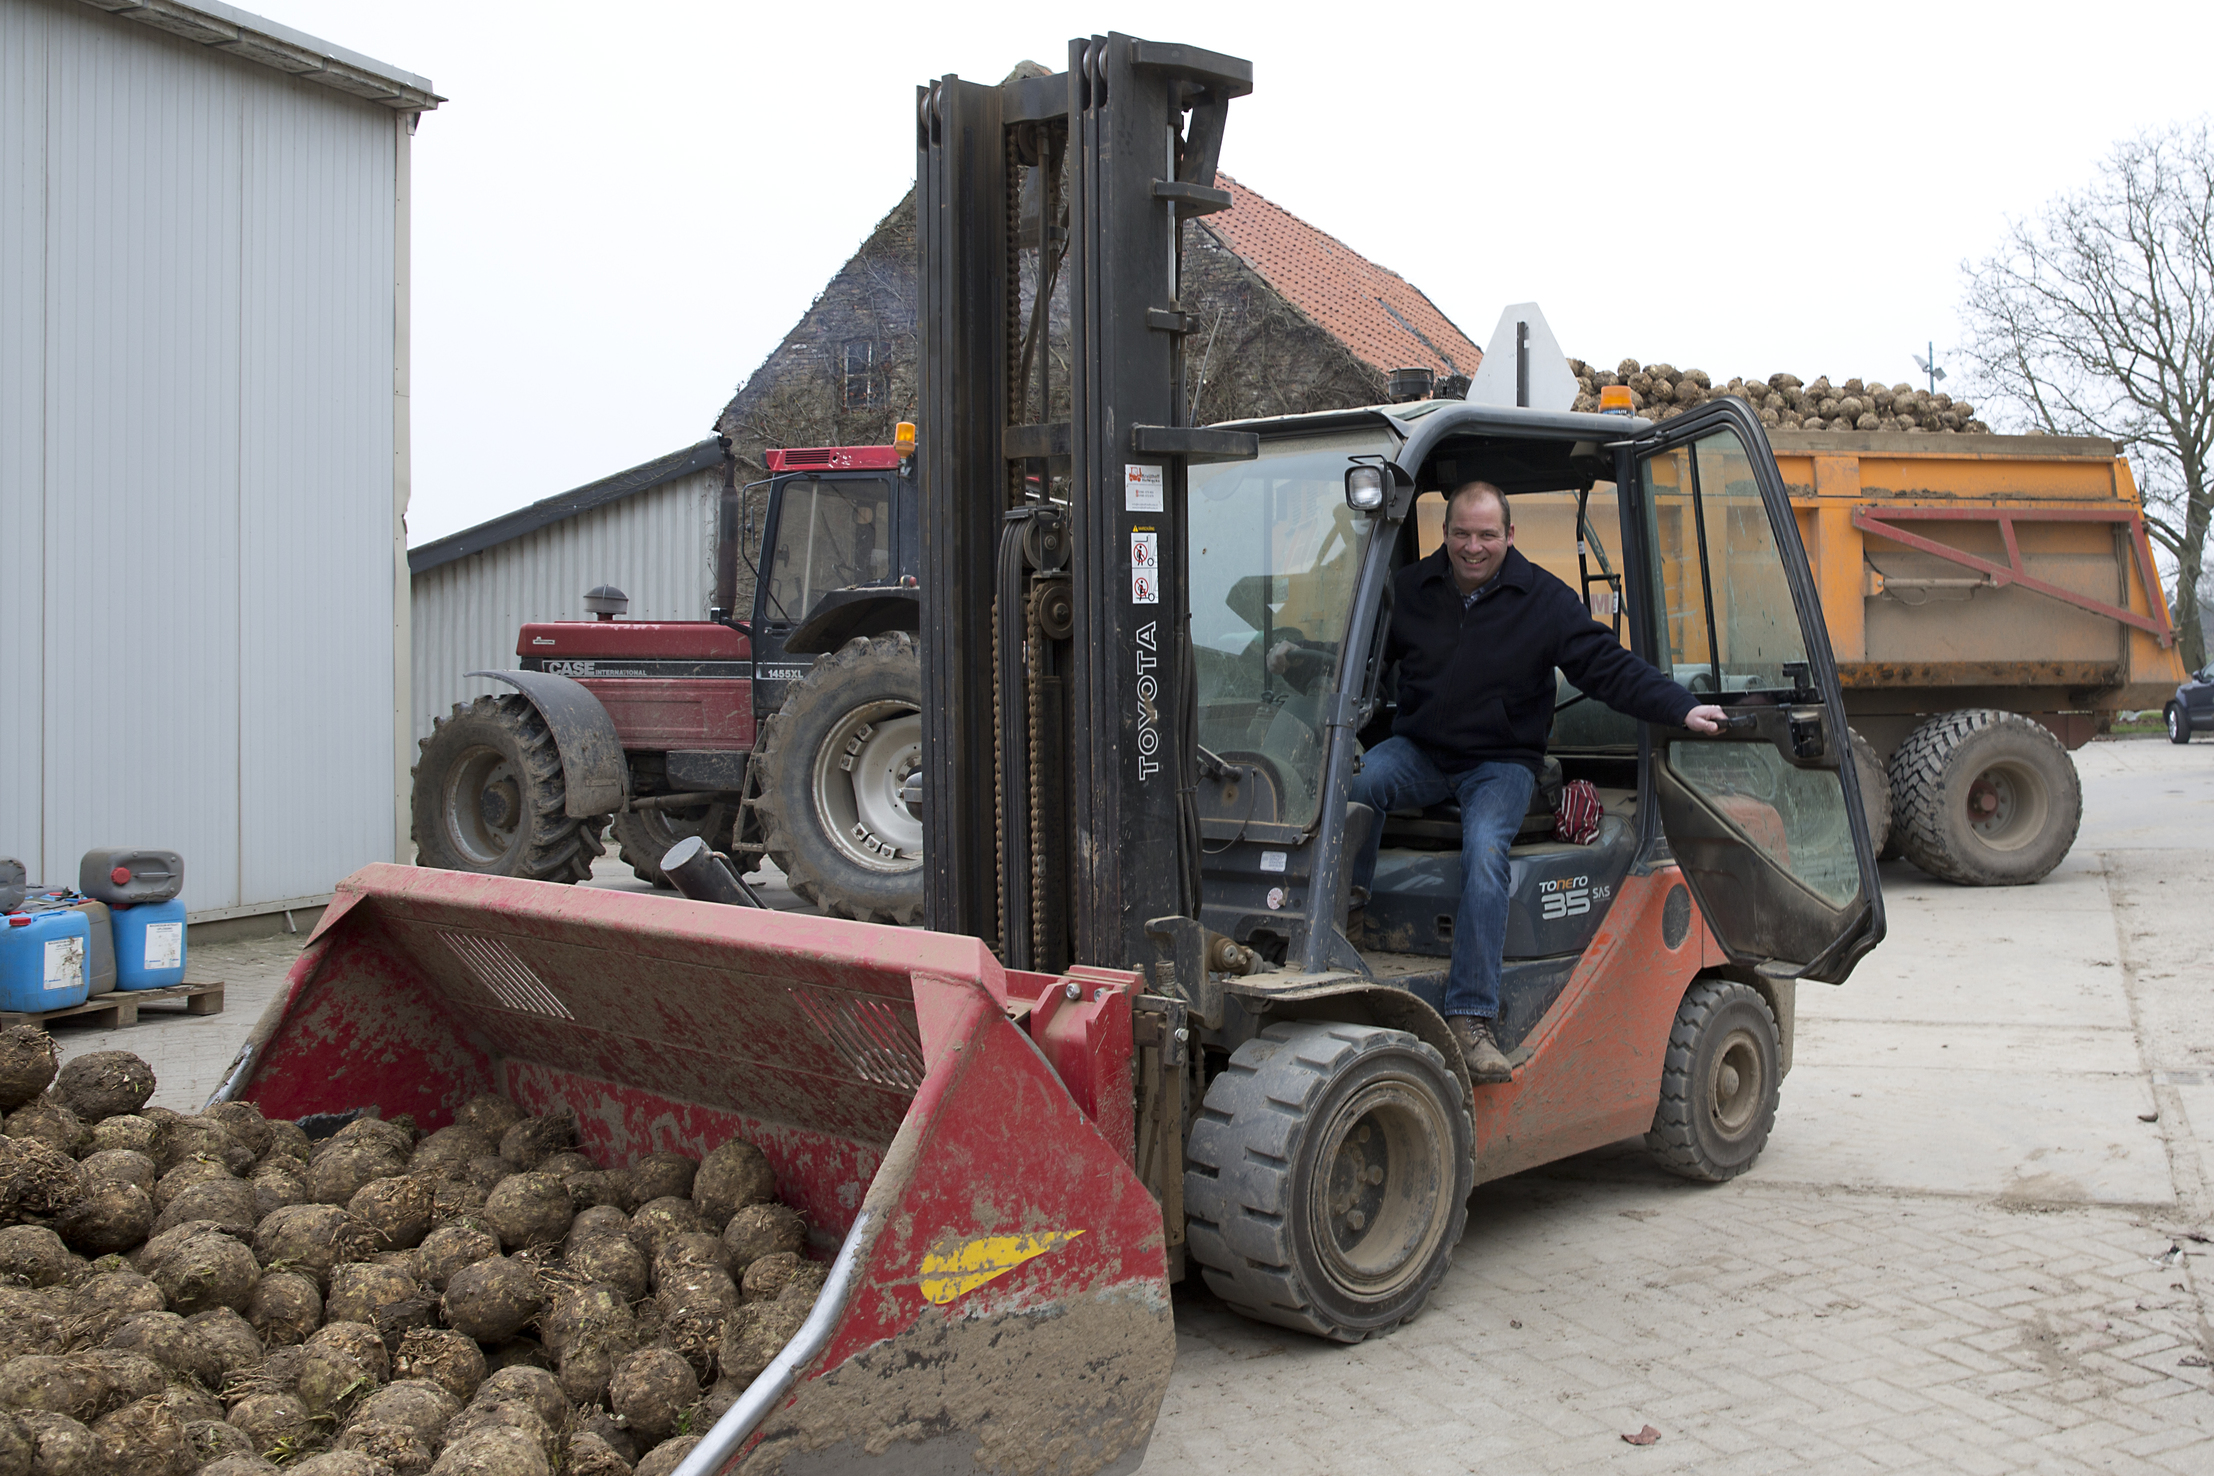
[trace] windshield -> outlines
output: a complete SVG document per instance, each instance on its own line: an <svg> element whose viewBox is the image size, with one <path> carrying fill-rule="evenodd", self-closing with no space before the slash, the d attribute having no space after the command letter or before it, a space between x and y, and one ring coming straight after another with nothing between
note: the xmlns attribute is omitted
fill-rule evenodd
<svg viewBox="0 0 2214 1476"><path fill-rule="evenodd" d="M783 490L777 535L766 572L769 581L770 619L803 620L816 600L827 590L882 581L889 576L891 548L890 493L888 482L877 477L824 480L802 478L789 481Z"/></svg>
<svg viewBox="0 0 2214 1476"><path fill-rule="evenodd" d="M1354 455L1391 456L1398 439L1381 427L1264 445L1260 460L1193 467L1189 474L1190 594L1198 696L1198 742L1227 761L1258 766L1276 784L1281 822L1306 829L1317 820L1325 744L1324 714L1372 517L1354 513L1345 503L1344 476Z"/></svg>

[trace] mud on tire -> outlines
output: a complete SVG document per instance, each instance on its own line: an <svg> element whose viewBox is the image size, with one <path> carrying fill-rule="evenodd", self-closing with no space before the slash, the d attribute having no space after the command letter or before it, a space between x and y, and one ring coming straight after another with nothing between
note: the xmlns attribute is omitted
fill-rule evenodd
<svg viewBox="0 0 2214 1476"><path fill-rule="evenodd" d="M2081 819L2081 783L2065 747L2040 723L2012 712L1971 708L1931 718L1918 727L1892 757L1889 770L1896 807L1894 826L1896 844L1908 860L1937 878L1970 886L2023 885L2039 881L2060 863L2073 844Z"/></svg>
<svg viewBox="0 0 2214 1476"><path fill-rule="evenodd" d="M897 798L900 783L919 760L921 693L919 649L910 633L893 632L849 641L842 649L817 657L807 675L790 687L781 709L763 724L756 754L759 790L753 803L762 827L764 847L798 896L835 916L903 925L919 920L923 903L921 821Z"/></svg>
<svg viewBox="0 0 2214 1476"><path fill-rule="evenodd" d="M1777 1023L1765 999L1753 988L1737 981L1706 979L1695 982L1681 1002L1666 1048L1660 1099L1644 1143L1660 1166L1684 1177L1707 1182L1723 1182L1749 1169L1765 1146L1775 1119L1780 1095L1781 1049Z"/></svg>
<svg viewBox="0 0 2214 1476"><path fill-rule="evenodd" d="M1210 1086L1187 1143L1185 1190L1189 1250L1212 1290L1245 1316L1348 1343L1388 1331L1418 1314L1447 1268L1465 1225L1473 1172L1473 1138L1467 1094L1436 1049L1403 1031L1333 1022L1283 1022L1241 1045Z"/></svg>
<svg viewBox="0 0 2214 1476"><path fill-rule="evenodd" d="M599 836L605 817L573 818L565 814L566 796L558 748L540 716L524 697L512 694L455 704L449 716L434 720L432 735L420 741L418 761L413 769L412 832L420 866L566 883L584 880L604 848Z"/></svg>

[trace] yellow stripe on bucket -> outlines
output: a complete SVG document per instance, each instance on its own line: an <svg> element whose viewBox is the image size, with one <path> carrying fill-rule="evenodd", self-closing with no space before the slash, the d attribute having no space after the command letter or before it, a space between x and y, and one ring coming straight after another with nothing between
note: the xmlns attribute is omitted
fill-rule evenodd
<svg viewBox="0 0 2214 1476"><path fill-rule="evenodd" d="M928 1251L921 1262L919 1284L924 1297L933 1304L944 1305L1031 1260L1056 1249L1086 1233L1080 1230L1034 1234L981 1236L964 1242L951 1252Z"/></svg>

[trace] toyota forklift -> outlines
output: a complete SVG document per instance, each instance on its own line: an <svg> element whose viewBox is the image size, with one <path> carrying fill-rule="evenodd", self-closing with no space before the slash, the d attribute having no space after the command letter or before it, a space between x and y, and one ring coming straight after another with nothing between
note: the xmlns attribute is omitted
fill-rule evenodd
<svg viewBox="0 0 2214 1476"><path fill-rule="evenodd" d="M1672 1170L1719 1181L1750 1165L1775 1119L1801 981L1840 983L1883 935L1883 910L1835 670L1792 514L1757 421L1727 400L1667 422L1448 398L1201 428L1187 423L1179 281L1183 221L1230 204L1214 177L1229 104L1253 86L1244 60L1115 34L1073 40L1066 72L982 85L947 76L918 90L922 745L925 928L901 928L736 905L381 865L349 877L220 1091L284 1116L370 1105L438 1128L476 1091L503 1090L534 1112L578 1102L580 1151L608 1164L745 1137L761 1149L829 1272L805 1324L687 1455L678 1473L861 1470L1128 1472L1141 1463L1175 1358L1173 1283L1193 1274L1248 1317L1347 1343L1387 1333L1419 1311L1449 1267L1474 1184L1642 1134ZM1541 809L1515 845L1502 1020L1513 1080L1473 1087L1438 1009L1458 885L1458 820L1448 812L1377 815L1347 802L1364 745L1389 728L1393 685L1382 660L1393 574L1434 539L1445 492L1478 477L1507 491L1524 552L1573 582L1628 647L1729 710L1713 737L1636 725L1561 684L1551 740L1559 778L1596 785L1606 814L1588 843L1556 841ZM1349 914L1348 858L1374 833L1382 856L1359 926ZM713 862L692 839L662 859L674 878Z"/></svg>

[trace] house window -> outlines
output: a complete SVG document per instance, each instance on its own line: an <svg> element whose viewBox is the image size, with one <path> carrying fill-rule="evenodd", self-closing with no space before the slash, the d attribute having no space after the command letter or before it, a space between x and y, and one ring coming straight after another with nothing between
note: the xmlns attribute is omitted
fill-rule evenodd
<svg viewBox="0 0 2214 1476"><path fill-rule="evenodd" d="M841 351L843 404L846 409L874 408L882 402L881 376L879 372L879 346L874 340L850 340L844 343Z"/></svg>

